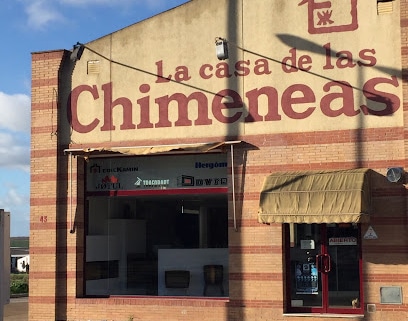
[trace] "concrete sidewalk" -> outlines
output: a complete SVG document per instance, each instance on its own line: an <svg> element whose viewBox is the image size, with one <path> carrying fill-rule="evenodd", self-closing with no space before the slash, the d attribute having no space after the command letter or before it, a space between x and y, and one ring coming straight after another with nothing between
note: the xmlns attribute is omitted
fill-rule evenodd
<svg viewBox="0 0 408 321"><path fill-rule="evenodd" d="M28 319L28 297L24 297L20 298L12 298L10 299L10 303L4 306L4 316L3 321L27 321Z"/></svg>

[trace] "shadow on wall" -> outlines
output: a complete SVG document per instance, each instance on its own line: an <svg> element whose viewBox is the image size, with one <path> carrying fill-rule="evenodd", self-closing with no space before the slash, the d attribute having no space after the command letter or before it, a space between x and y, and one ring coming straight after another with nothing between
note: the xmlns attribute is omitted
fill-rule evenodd
<svg viewBox="0 0 408 321"><path fill-rule="evenodd" d="M389 265L404 265L404 270L408 262L408 258L406 254L406 245L408 242L408 223L406 197L408 191L404 186L406 177L402 177L401 181L395 183L389 182L385 176L373 171L371 184L372 206L369 223L362 225L362 235L363 259L365 263L369 263ZM369 226L373 229L378 239L364 238Z"/></svg>

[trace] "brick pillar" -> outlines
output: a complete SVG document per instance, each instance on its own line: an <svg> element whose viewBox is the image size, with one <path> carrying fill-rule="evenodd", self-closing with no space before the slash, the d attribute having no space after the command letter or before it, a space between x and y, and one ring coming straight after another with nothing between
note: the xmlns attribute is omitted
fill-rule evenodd
<svg viewBox="0 0 408 321"><path fill-rule="evenodd" d="M32 54L32 81L31 128L31 176L30 209L30 266L29 321L37 321L56 320L57 282L57 254L58 250L57 243L57 208L58 204L57 185L57 162L58 148L57 135L58 113L58 77L59 71L65 51L60 50Z"/></svg>
<svg viewBox="0 0 408 321"><path fill-rule="evenodd" d="M400 0L400 15L401 23L400 21L401 31L401 55L402 73L403 99L404 121L404 125L405 137L407 137L408 123L408 0ZM405 138L405 155L407 155L408 147L407 141ZM405 168L407 168L408 164L407 160L405 158Z"/></svg>

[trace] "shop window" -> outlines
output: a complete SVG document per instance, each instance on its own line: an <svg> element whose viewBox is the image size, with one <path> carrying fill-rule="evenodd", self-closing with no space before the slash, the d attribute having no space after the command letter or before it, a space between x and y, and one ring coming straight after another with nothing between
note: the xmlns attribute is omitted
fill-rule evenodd
<svg viewBox="0 0 408 321"><path fill-rule="evenodd" d="M89 197L87 201L85 283L85 291L87 296L129 295L172 296L210 296L219 297L228 296L228 203L226 194L204 194L200 195L177 195L108 197L102 196ZM209 267L217 267L212 274L208 272ZM207 275L214 275L218 276L212 279Z"/></svg>
<svg viewBox="0 0 408 321"><path fill-rule="evenodd" d="M103 279L116 278L119 276L118 269L118 263L120 263L116 260L114 261L99 261L87 262L85 269L86 273L85 277L87 281L88 280L96 280Z"/></svg>

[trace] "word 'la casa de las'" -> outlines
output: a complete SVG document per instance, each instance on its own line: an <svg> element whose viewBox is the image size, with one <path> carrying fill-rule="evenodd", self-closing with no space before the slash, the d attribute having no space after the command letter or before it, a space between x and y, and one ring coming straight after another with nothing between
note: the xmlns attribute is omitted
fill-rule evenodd
<svg viewBox="0 0 408 321"><path fill-rule="evenodd" d="M300 320L307 317L324 321L345 318L353 320L401 320L407 317L408 186L407 175L407 88L405 71L408 60L408 1L320 0L191 0L177 7L84 44L80 41L68 50L51 50L32 53L32 107L29 320L59 320L196 320L207 321Z"/></svg>

